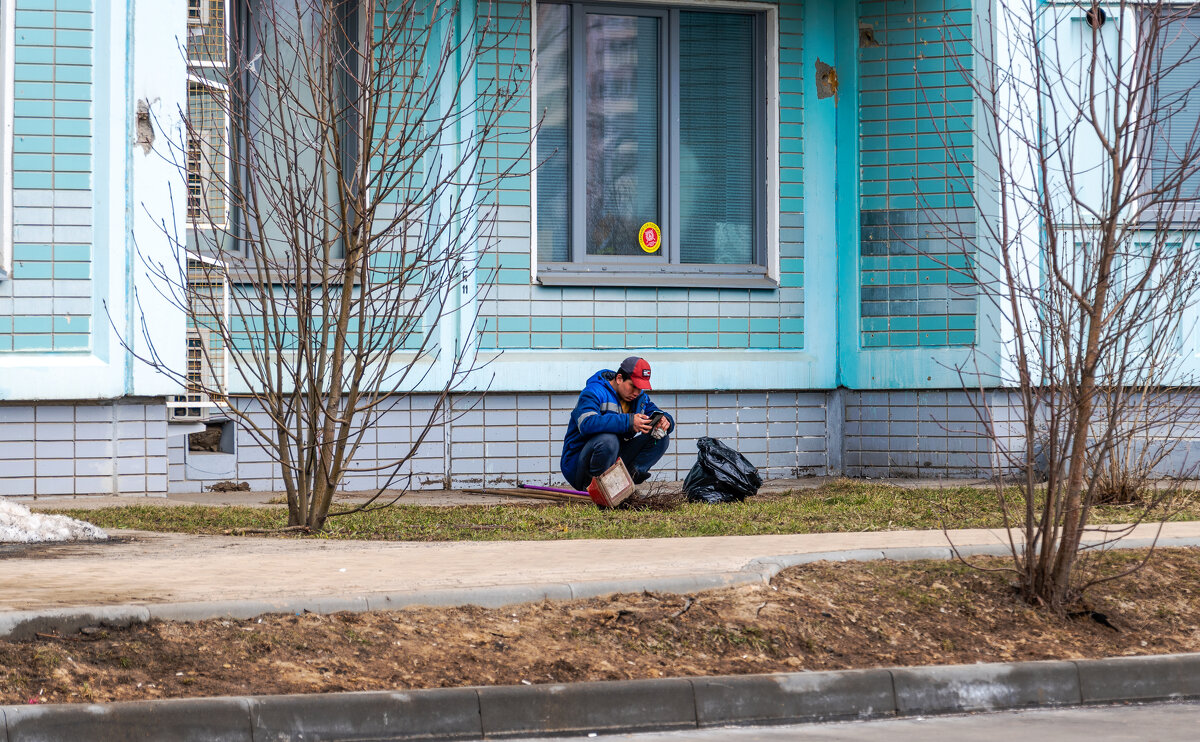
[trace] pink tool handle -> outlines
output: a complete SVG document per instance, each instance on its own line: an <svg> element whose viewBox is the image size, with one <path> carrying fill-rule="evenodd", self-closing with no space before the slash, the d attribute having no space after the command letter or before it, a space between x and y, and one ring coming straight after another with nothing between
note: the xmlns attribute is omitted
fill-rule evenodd
<svg viewBox="0 0 1200 742"><path fill-rule="evenodd" d="M525 489L545 491L566 494L578 495L585 497L589 497L588 493L586 492L570 489L522 484L518 486Z"/></svg>

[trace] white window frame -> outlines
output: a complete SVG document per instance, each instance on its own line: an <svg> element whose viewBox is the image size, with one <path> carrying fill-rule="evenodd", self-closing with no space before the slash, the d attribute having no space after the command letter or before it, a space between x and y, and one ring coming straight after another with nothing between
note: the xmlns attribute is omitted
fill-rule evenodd
<svg viewBox="0 0 1200 742"><path fill-rule="evenodd" d="M779 22L777 5L763 2L731 2L724 0L586 0L591 5L639 6L664 9L729 10L763 14L765 28L764 51L765 61L764 162L755 164L765 170L764 206L765 232L762 248L762 263L734 266L731 273L693 271L678 263L648 265L637 270L625 272L611 267L573 263L571 268L561 272L539 271L537 244L537 203L538 169L532 168L530 187L530 280L535 284L592 286L599 285L660 286L667 275L672 286L776 288L779 281L779 182ZM533 70L537 69L537 0L531 2L530 56ZM540 121L535 71L529 86L531 131L536 132ZM532 163L538 163L537 139L534 135L530 155Z"/></svg>
<svg viewBox="0 0 1200 742"><path fill-rule="evenodd" d="M14 25L14 15L15 0L0 0L0 281L12 276L13 244L14 231L13 226L13 107L15 82L14 49L15 32Z"/></svg>

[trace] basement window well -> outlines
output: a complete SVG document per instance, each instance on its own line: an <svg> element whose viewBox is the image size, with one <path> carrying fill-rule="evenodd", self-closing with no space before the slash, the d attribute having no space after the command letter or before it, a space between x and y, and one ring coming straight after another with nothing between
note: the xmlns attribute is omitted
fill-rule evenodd
<svg viewBox="0 0 1200 742"><path fill-rule="evenodd" d="M217 421L206 423L204 431L188 434L188 452L197 453L232 454L236 452L235 439L235 424L231 421Z"/></svg>

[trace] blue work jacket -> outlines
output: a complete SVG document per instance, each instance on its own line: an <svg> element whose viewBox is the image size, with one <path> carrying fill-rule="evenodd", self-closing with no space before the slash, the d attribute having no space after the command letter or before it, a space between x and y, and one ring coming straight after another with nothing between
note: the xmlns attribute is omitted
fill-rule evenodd
<svg viewBox="0 0 1200 742"><path fill-rule="evenodd" d="M643 391L633 403L633 412L624 414L618 395L610 383L616 372L602 369L591 377L580 394L576 406L571 414L564 441L560 465L563 474L570 482L576 468L578 456L588 438L601 433L613 433L623 440L628 440L635 435L632 425L634 414L650 415L660 410L651 400L648 392ZM668 434L674 429L674 418L664 411L665 416L669 423Z"/></svg>

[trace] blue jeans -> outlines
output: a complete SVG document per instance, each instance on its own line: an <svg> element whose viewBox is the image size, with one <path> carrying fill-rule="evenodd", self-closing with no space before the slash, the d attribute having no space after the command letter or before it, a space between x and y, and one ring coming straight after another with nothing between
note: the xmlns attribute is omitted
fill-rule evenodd
<svg viewBox="0 0 1200 742"><path fill-rule="evenodd" d="M586 490L593 477L603 473L620 458L632 477L637 471L646 472L662 458L669 444L668 434L656 440L648 434L638 435L623 443L617 435L610 433L600 433L588 439L580 452L571 485L578 490Z"/></svg>

